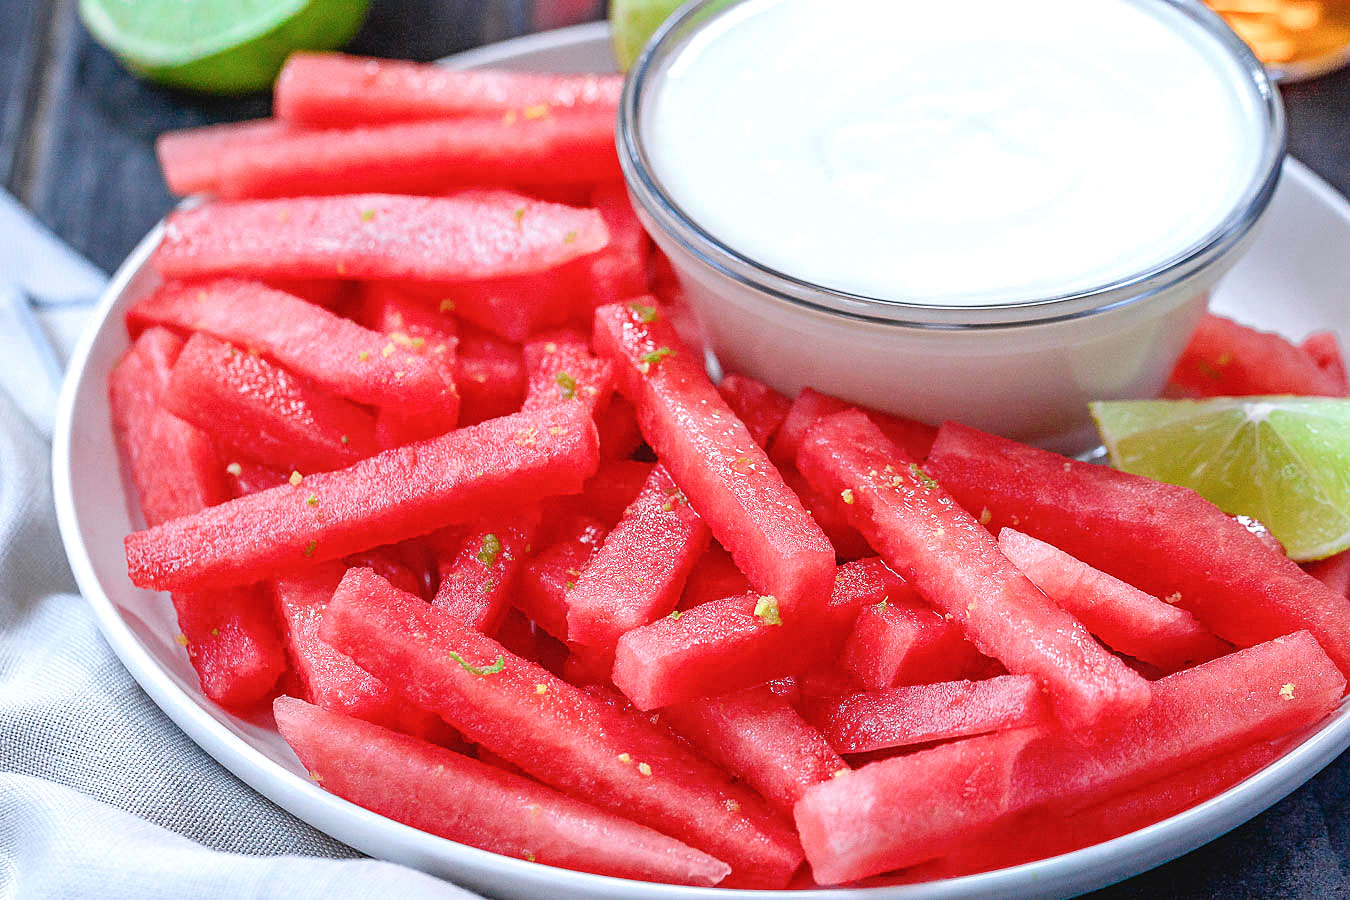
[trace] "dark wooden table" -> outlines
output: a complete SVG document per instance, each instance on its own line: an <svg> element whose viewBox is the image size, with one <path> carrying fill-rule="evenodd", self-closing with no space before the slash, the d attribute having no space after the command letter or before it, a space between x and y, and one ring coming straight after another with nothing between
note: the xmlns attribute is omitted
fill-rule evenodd
<svg viewBox="0 0 1350 900"><path fill-rule="evenodd" d="M161 89L134 79L81 28L75 14L76 0L0 0L0 83L4 104L0 116L0 180L54 231L109 272L172 204L154 160L153 139L162 130L268 114L268 98L212 99ZM1350 897L1350 753L1271 810L1219 840L1168 865L1099 893L1111 898L1200 897ZM529 0L375 0L369 21L350 49L356 52L427 60L527 31L531 21ZM1285 89L1290 151L1343 193L1350 194L1350 74L1349 70Z"/></svg>

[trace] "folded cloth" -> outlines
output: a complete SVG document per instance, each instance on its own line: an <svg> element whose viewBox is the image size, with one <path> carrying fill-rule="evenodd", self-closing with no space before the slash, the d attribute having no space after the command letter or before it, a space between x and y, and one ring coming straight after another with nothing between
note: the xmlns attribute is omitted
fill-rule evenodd
<svg viewBox="0 0 1350 900"><path fill-rule="evenodd" d="M289 898L471 898L475 895L402 866L366 859L273 805L212 760L151 703L100 636L90 609L77 593L58 536L50 484L50 448L39 426L51 419L50 394L41 394L34 373L20 371L36 337L30 329L0 330L0 385L20 385L28 402L23 410L0 387L0 897L188 898L285 896ZM34 295L23 284L5 286L27 304ZM0 191L0 221L23 220L11 214ZM23 244L27 237L10 232L5 240Z"/></svg>

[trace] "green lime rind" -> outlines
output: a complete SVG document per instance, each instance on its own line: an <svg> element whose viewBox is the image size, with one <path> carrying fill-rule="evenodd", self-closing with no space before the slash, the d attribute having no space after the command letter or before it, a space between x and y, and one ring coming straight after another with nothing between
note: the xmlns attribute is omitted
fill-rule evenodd
<svg viewBox="0 0 1350 900"><path fill-rule="evenodd" d="M1089 405L1113 465L1125 471L1193 489L1226 512L1258 518L1285 547L1291 558L1302 561L1324 558L1350 548L1350 400L1280 396L1202 399L1198 400L1097 402Z"/></svg>
<svg viewBox="0 0 1350 900"><path fill-rule="evenodd" d="M681 5L681 0L611 0L609 16L611 25L612 45L616 61L621 71L627 71L640 55L647 42L667 17Z"/></svg>
<svg viewBox="0 0 1350 900"><path fill-rule="evenodd" d="M132 70L160 84L208 93L233 94L269 88L288 55L297 49L333 49L348 43L363 24L370 0L198 0L192 3L157 0L79 0L80 15L93 36L112 51Z"/></svg>

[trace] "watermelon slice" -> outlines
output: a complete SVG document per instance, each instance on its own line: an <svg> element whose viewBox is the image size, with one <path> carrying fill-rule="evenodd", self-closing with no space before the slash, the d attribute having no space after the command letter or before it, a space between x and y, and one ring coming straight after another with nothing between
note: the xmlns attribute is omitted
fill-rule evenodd
<svg viewBox="0 0 1350 900"><path fill-rule="evenodd" d="M159 403L184 342L166 330L153 327L142 334L109 376L110 406L114 430L137 492L146 522L152 526L224 502L229 496L226 473L209 436L163 409ZM239 709L249 708L268 694L286 669L284 650L266 597L253 586L229 590L177 591L171 597L178 620L180 637L207 697L224 706Z"/></svg>
<svg viewBox="0 0 1350 900"><path fill-rule="evenodd" d="M239 279L223 279L200 284L169 283L135 306L128 315L128 323L133 332L152 323L182 331L198 331L258 352L337 394L361 403L430 412L455 403L454 387L437 368L424 342L396 341L296 297L255 282Z"/></svg>
<svg viewBox="0 0 1350 900"><path fill-rule="evenodd" d="M616 525L630 505L634 502L651 475L653 464L643 460L603 460L594 476L587 480L580 495L554 498L545 502L545 520L544 543L554 540L580 516L597 518L606 530Z"/></svg>
<svg viewBox="0 0 1350 900"><path fill-rule="evenodd" d="M575 114L537 117L482 116L322 130L296 130L278 134L265 141L240 145L221 158L218 167L218 195L227 199L286 197L373 191L436 195L458 187L511 185L526 188L593 184L622 178L615 147L613 113L587 112Z"/></svg>
<svg viewBox="0 0 1350 900"><path fill-rule="evenodd" d="M777 462L793 463L809 428L825 417L850 409L861 409L908 458L921 461L926 457L937 434L936 427L902 417L854 406L841 399L807 388L803 389L791 405L771 448L771 454Z"/></svg>
<svg viewBox="0 0 1350 900"><path fill-rule="evenodd" d="M1238 646L1247 646L1304 628L1312 632L1325 651L1346 671L1350 671L1350 601L1327 588L1249 530L1192 491L1064 457L949 422L942 427L927 468L957 500L995 530L1010 526L1050 544L1090 565L1189 612L1215 635Z"/></svg>
<svg viewBox="0 0 1350 900"><path fill-rule="evenodd" d="M631 402L617 393L600 413L595 417L600 440L601 456L605 459L627 459L635 454L644 442L636 417L636 412Z"/></svg>
<svg viewBox="0 0 1350 900"><path fill-rule="evenodd" d="M840 560L854 560L874 555L874 551L860 532L850 524L839 497L820 492L808 482L791 462L778 462L778 468L785 482L797 495L814 520L826 535Z"/></svg>
<svg viewBox="0 0 1350 900"><path fill-rule="evenodd" d="M567 639L610 652L622 634L668 613L677 605L687 575L709 542L709 529L691 508L663 466L656 465L641 492L580 573L572 590L567 593Z"/></svg>
<svg viewBox="0 0 1350 900"><path fill-rule="evenodd" d="M165 409L212 435L234 457L241 457L264 466L285 470L324 471L345 467L376 451L374 418L364 409L331 394L316 385L242 349L199 333L187 342L173 370L173 377L162 399Z"/></svg>
<svg viewBox="0 0 1350 900"><path fill-rule="evenodd" d="M931 608L911 589L891 591L886 603L864 607L858 616L845 645L842 661L846 669L853 674L868 691L880 691L892 687L976 678L994 663L966 640L960 627Z"/></svg>
<svg viewBox="0 0 1350 900"><path fill-rule="evenodd" d="M788 815L808 787L848 772L848 766L824 738L784 700L762 685L722 696L685 702L662 709L661 717L708 758L747 783L777 809Z"/></svg>
<svg viewBox="0 0 1350 900"><path fill-rule="evenodd" d="M525 373L519 346L475 330L463 329L460 335L456 363L456 384L461 398L460 423L471 425L517 412L521 409L525 394Z"/></svg>
<svg viewBox="0 0 1350 900"><path fill-rule="evenodd" d="M710 602L750 593L751 589L748 580L725 549L713 541L694 565L686 579L683 593L678 608L685 610Z"/></svg>
<svg viewBox="0 0 1350 900"><path fill-rule="evenodd" d="M397 348L406 348L427 358L449 390L437 403L411 407L387 406L380 410L377 425L377 438L385 449L443 434L458 425L460 401L456 380L458 338L456 320L452 315L429 304L420 303L393 284L385 282L368 282L361 285L362 316L379 332L387 337L385 346L391 343Z"/></svg>
<svg viewBox="0 0 1350 900"><path fill-rule="evenodd" d="M385 279L452 281L541 272L604 247L609 237L598 213L538 201L503 190L450 197L414 197L376 194L210 203L169 214L162 240L151 260L165 279L235 275L255 277Z"/></svg>
<svg viewBox="0 0 1350 900"><path fill-rule="evenodd" d="M899 579L876 558L840 566L829 604L794 619L781 617L774 604L754 592L704 604L627 632L618 642L612 682L640 709L650 709L752 686L835 659L861 606L882 602L892 590L904 590Z"/></svg>
<svg viewBox="0 0 1350 900"><path fill-rule="evenodd" d="M514 114L536 118L585 110L615 114L623 76L587 74L563 75L494 69L464 70L433 64L328 53L296 52L288 58L276 81L274 101L277 115L286 121L321 127L442 118L478 114Z"/></svg>
<svg viewBox="0 0 1350 900"><path fill-rule="evenodd" d="M231 460L225 467L227 483L230 497L239 497L276 487L287 481L289 473L241 460Z"/></svg>
<svg viewBox="0 0 1350 900"><path fill-rule="evenodd" d="M588 563L600 549L608 530L602 522L590 516L576 515L557 527L557 539L525 562L512 597L514 605L545 632L561 641L568 640L568 608L567 593L574 589Z"/></svg>
<svg viewBox="0 0 1350 900"><path fill-rule="evenodd" d="M171 192L179 196L205 192L213 193L219 190L221 161L243 146L265 145L292 129L288 123L274 119L257 119L247 121L212 125L162 132L156 140L155 148L162 172Z"/></svg>
<svg viewBox="0 0 1350 900"><path fill-rule="evenodd" d="M582 288L572 273L573 267L586 264L592 257L587 256L567 265L541 273L471 281L436 283L402 282L394 284L398 291L434 310L440 310L507 341L520 343L539 333L562 326L577 319Z"/></svg>
<svg viewBox="0 0 1350 900"><path fill-rule="evenodd" d="M326 790L387 817L455 841L516 858L617 877L706 886L718 883L731 871L725 863L655 831L566 796L530 780L439 747L287 696L273 702L278 729L294 750L314 781Z"/></svg>
<svg viewBox="0 0 1350 900"><path fill-rule="evenodd" d="M517 576L526 564L528 552L539 527L538 509L524 509L513 514L486 517L468 529L464 536L449 547L440 564L440 581L433 603L485 634L495 633L508 609Z"/></svg>
<svg viewBox="0 0 1350 900"><path fill-rule="evenodd" d="M828 741L839 753L860 753L1046 724L1051 719L1038 680L1026 675L1007 675L981 681L955 681L902 687L806 702L806 719L818 728Z"/></svg>
<svg viewBox="0 0 1350 900"><path fill-rule="evenodd" d="M402 590L426 598L426 586L423 578L414 571L401 551L403 545L379 547L349 555L343 558L340 564L343 568L370 568L383 578Z"/></svg>
<svg viewBox="0 0 1350 900"><path fill-rule="evenodd" d="M827 603L835 565L833 548L747 430L721 398L705 373L701 358L681 342L654 298L638 298L630 303L607 305L597 310L594 339L598 353L614 360L622 388L635 404L643 433L691 504L757 588L775 598L784 616Z"/></svg>
<svg viewBox="0 0 1350 900"><path fill-rule="evenodd" d="M584 341L559 340L551 339L534 340L523 347L523 357L527 378L525 410L572 402L582 403L593 416L607 404L615 388L614 366L609 360L596 358L589 351Z"/></svg>
<svg viewBox="0 0 1350 900"><path fill-rule="evenodd" d="M815 879L824 884L840 883L917 863L944 854L973 839L1002 818L1043 804L1067 813L1174 774L1210 758L1313 724L1332 710L1344 691L1345 678L1308 633L1299 631L1155 681L1150 705L1134 719L1121 719L1100 730L1085 744L1079 734L1024 729L969 739L870 764L849 776L810 788L793 812Z"/></svg>
<svg viewBox="0 0 1350 900"><path fill-rule="evenodd" d="M293 479L291 484L240 498L126 537L129 572L136 585L171 590L252 582L309 560L320 561L413 537L475 517L483 507L520 505L552 494L577 491L599 463L595 428L582 408L569 408L513 415L413 445L383 452L343 470Z"/></svg>
<svg viewBox="0 0 1350 900"><path fill-rule="evenodd" d="M570 685L530 661L511 655L500 645L433 606L394 589L367 570L351 570L344 579L326 613L321 635L378 677L395 679L412 700L438 713L471 740L497 753L544 783L659 830L730 863L735 886L784 887L801 859L794 835L757 797L642 717L623 711Z"/></svg>
<svg viewBox="0 0 1350 900"><path fill-rule="evenodd" d="M304 571L283 575L274 580L272 588L290 660L309 701L324 709L429 740L455 738L453 731L434 714L419 708L390 690L389 686L361 668L347 656L321 640L319 631L325 610L346 570L344 563L327 563Z"/></svg>
<svg viewBox="0 0 1350 900"><path fill-rule="evenodd" d="M1344 393L1350 394L1350 380L1347 376L1347 370L1338 338L1334 332L1324 331L1309 335L1299 347L1313 359L1314 363L1340 387Z"/></svg>
<svg viewBox="0 0 1350 900"><path fill-rule="evenodd" d="M1203 397L1288 394L1342 396L1346 393L1344 383L1321 369L1309 354L1279 335L1256 330L1212 313L1204 317L1178 361L1170 382L1184 391Z"/></svg>
<svg viewBox="0 0 1350 900"><path fill-rule="evenodd" d="M1323 583L1335 594L1350 597L1350 551L1345 551L1331 557L1304 565L1305 571Z"/></svg>
<svg viewBox="0 0 1350 900"><path fill-rule="evenodd" d="M1231 651L1231 647L1210 634L1186 611L1166 603L1088 565L1050 545L1006 527L998 535L999 548L1024 574L1058 605L1077 618L1086 628L1113 649L1172 672L1188 663L1203 662Z"/></svg>
<svg viewBox="0 0 1350 900"><path fill-rule="evenodd" d="M725 376L718 386L718 391L738 418L745 423L752 436L761 447L766 447L786 419L793 402L763 383L744 375L732 373Z"/></svg>
<svg viewBox="0 0 1350 900"><path fill-rule="evenodd" d="M850 519L887 561L926 599L964 628L969 639L980 651L1001 661L1012 673L1038 676L1053 699L1056 715L1070 727L1090 726L1115 717L1129 717L1148 704L1148 683L1099 645L1078 621L1052 603L1000 553L992 537L935 482L884 435L862 412L854 410L831 415L810 428L798 454L798 467L816 489L842 496Z"/></svg>
<svg viewBox="0 0 1350 900"><path fill-rule="evenodd" d="M590 192L589 202L603 217L610 235L610 244L601 252L572 264L579 270L574 276L582 287L582 293L586 300L581 311L589 318L594 307L623 300L647 293L651 241L634 211L626 189L620 181L596 185Z"/></svg>
<svg viewBox="0 0 1350 900"><path fill-rule="evenodd" d="M991 832L944 857L907 870L907 876L920 880L949 878L1017 865L1097 844L1134 831L1170 817L1233 786L1273 760L1282 751L1281 743L1261 741L1196 765L1161 780L1123 794L1068 816L1034 810L995 827Z"/></svg>

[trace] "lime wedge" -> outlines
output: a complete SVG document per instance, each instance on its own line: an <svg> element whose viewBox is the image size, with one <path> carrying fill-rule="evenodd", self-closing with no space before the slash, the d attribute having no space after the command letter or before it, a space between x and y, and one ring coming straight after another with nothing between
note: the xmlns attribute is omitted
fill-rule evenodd
<svg viewBox="0 0 1350 900"><path fill-rule="evenodd" d="M611 24L614 55L621 70L627 71L640 54L648 40L666 18L681 5L681 0L611 0L609 18Z"/></svg>
<svg viewBox="0 0 1350 900"><path fill-rule="evenodd" d="M1125 471L1193 489L1226 512L1258 518L1285 547L1291 558L1302 561L1322 558L1350 548L1350 400L1280 396L1202 399L1201 400L1100 402L1089 404L1113 465Z"/></svg>
<svg viewBox="0 0 1350 900"><path fill-rule="evenodd" d="M84 23L97 40L113 52L133 71L161 84L209 93L232 94L268 88L290 52L300 49L332 49L347 43L363 23L370 0L121 0L80 0L79 10Z"/></svg>

